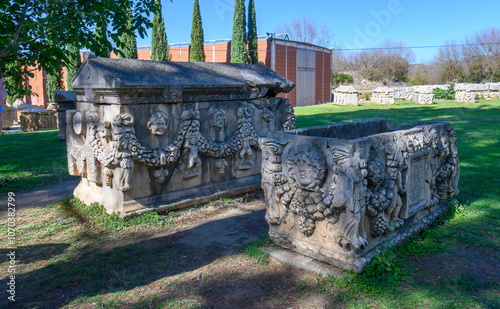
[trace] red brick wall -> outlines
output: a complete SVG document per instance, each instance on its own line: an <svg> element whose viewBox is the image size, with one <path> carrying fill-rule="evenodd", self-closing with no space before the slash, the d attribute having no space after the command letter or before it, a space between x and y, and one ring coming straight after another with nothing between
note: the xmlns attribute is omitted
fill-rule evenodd
<svg viewBox="0 0 500 309"><path fill-rule="evenodd" d="M296 74L297 70L296 66L297 60L297 51L295 47L288 46L276 44L275 47L275 54L276 64L275 71L280 75L295 83L296 83ZM286 94L282 93L277 96L282 97L288 97L292 106L296 106L296 91L295 87L292 91Z"/></svg>
<svg viewBox="0 0 500 309"><path fill-rule="evenodd" d="M324 103L330 101L330 90L331 68L331 55L325 52L317 51L316 54L316 85L315 89L316 97L315 103Z"/></svg>

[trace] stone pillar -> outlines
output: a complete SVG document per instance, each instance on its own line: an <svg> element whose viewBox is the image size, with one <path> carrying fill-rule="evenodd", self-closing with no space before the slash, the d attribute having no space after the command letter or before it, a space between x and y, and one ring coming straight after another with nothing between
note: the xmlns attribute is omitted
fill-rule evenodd
<svg viewBox="0 0 500 309"><path fill-rule="evenodd" d="M58 139L62 140L66 140L66 110L76 110L76 96L75 92L71 91L56 91L55 96L55 100L59 107L56 109L57 113L58 121L59 132Z"/></svg>
<svg viewBox="0 0 500 309"><path fill-rule="evenodd" d="M16 113L16 109L6 105L4 107L3 118L3 122L2 129L9 129L14 123Z"/></svg>

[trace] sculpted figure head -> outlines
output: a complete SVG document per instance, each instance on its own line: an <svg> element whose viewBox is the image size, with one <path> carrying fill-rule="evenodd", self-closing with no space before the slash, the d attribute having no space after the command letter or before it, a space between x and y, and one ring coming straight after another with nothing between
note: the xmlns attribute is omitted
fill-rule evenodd
<svg viewBox="0 0 500 309"><path fill-rule="evenodd" d="M148 129L150 130L152 134L157 135L162 135L166 132L169 122L169 121L166 115L162 112L155 112L151 117L147 125Z"/></svg>
<svg viewBox="0 0 500 309"><path fill-rule="evenodd" d="M227 127L227 113L223 110L215 110L211 115L210 124L213 129L217 131L221 131L226 125Z"/></svg>
<svg viewBox="0 0 500 309"><path fill-rule="evenodd" d="M292 147L288 155L287 164L288 175L301 187L305 189L313 190L322 185L326 174L326 160L320 149L312 143L307 142Z"/></svg>

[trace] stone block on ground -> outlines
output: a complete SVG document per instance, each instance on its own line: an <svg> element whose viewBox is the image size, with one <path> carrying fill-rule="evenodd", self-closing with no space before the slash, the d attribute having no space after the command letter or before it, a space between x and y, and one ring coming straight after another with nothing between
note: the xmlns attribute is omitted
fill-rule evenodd
<svg viewBox="0 0 500 309"><path fill-rule="evenodd" d="M371 99L372 102L379 104L394 104L395 102L394 94L394 90L388 87L377 87L373 92Z"/></svg>
<svg viewBox="0 0 500 309"><path fill-rule="evenodd" d="M334 91L334 104L345 105L358 105L358 93L354 87L350 86L338 86Z"/></svg>
<svg viewBox="0 0 500 309"><path fill-rule="evenodd" d="M37 109L25 109L20 112L20 121L21 131L32 131L53 130L57 129L57 116L55 110Z"/></svg>

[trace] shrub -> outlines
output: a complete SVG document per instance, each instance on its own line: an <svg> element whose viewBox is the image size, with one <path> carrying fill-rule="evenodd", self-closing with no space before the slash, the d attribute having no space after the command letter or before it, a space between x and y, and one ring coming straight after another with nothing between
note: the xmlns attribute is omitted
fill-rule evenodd
<svg viewBox="0 0 500 309"><path fill-rule="evenodd" d="M446 90L438 88L435 88L434 91L434 98L440 100L453 100L455 99L455 95L454 84L451 84Z"/></svg>
<svg viewBox="0 0 500 309"><path fill-rule="evenodd" d="M353 82L353 77L350 75L343 73L332 73L332 83L336 85L343 84L341 83L348 82Z"/></svg>

